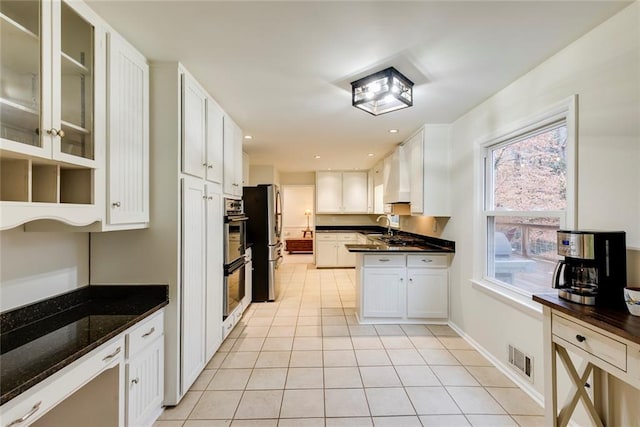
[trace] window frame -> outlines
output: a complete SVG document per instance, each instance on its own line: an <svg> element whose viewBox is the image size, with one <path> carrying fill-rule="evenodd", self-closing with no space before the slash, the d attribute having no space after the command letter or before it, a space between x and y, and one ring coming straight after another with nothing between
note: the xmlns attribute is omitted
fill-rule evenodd
<svg viewBox="0 0 640 427"><path fill-rule="evenodd" d="M494 253L493 240L490 235L495 232L493 218L509 216L518 217L554 217L559 219L561 229L566 228L571 229L577 227L577 113L577 94L549 107L540 113L529 116L509 125L490 136L483 138L479 144L480 152L480 178L481 184L479 202L481 224L479 231L482 235L478 237L482 244L482 268L481 273L482 281L490 283L530 298L532 292L524 289L519 286L507 283L495 278L494 264L490 258ZM520 211L498 210L493 209L493 194L488 194L492 191L493 170L488 158L491 154L491 150L509 144L552 128L560 122L564 122L567 132L566 139L567 160L566 207L565 211Z"/></svg>

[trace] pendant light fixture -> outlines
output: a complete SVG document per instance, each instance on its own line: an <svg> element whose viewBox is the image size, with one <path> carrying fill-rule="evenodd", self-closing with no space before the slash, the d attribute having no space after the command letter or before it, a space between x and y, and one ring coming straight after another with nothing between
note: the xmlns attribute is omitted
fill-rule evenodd
<svg viewBox="0 0 640 427"><path fill-rule="evenodd" d="M358 80L351 82L352 90L352 105L357 108L361 109L375 116L408 107L413 106L413 87L414 83L394 68L390 67Z"/></svg>

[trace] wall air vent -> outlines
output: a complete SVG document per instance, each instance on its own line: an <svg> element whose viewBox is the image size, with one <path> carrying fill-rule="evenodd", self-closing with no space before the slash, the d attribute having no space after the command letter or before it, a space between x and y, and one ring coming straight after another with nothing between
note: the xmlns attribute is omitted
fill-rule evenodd
<svg viewBox="0 0 640 427"><path fill-rule="evenodd" d="M532 374L533 364L533 358L523 352L519 349L512 345L508 345L509 357L509 362L512 367L522 374L531 381L533 380Z"/></svg>

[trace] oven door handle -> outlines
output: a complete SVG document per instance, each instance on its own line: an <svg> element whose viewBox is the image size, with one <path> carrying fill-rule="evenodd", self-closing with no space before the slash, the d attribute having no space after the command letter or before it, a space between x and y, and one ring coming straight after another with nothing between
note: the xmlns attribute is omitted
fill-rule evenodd
<svg viewBox="0 0 640 427"><path fill-rule="evenodd" d="M246 216L225 216L224 221L226 223L236 222L247 221L249 218Z"/></svg>
<svg viewBox="0 0 640 427"><path fill-rule="evenodd" d="M224 276L228 276L232 274L237 270L247 264L248 262L244 256L241 257L233 261L232 263L224 265Z"/></svg>

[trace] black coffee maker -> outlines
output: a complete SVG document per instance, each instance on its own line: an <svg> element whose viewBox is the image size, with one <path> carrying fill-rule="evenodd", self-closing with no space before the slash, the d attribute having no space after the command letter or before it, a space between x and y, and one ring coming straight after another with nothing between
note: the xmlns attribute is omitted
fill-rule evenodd
<svg viewBox="0 0 640 427"><path fill-rule="evenodd" d="M618 307L624 307L623 289L626 285L626 254L625 231L580 231L558 230L557 235L557 253L566 259L558 261L553 277L553 288L557 288L559 297L579 304Z"/></svg>

